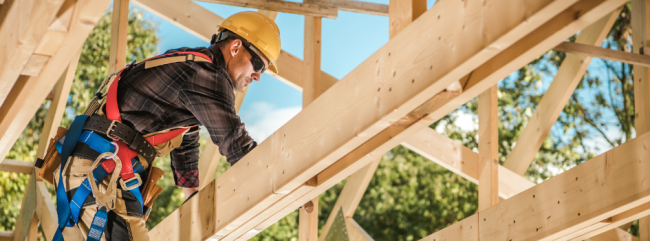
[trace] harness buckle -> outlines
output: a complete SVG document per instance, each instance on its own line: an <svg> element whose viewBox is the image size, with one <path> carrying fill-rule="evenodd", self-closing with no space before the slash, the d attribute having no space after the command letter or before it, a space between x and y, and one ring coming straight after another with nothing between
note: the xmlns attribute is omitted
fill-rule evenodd
<svg viewBox="0 0 650 241"><path fill-rule="evenodd" d="M137 188L142 184L142 180L139 174L138 173L134 173L135 176L126 180L122 179L119 180L119 182L122 188L122 190L131 190ZM130 182L135 180L137 180L137 183L130 186L126 185Z"/></svg>
<svg viewBox="0 0 650 241"><path fill-rule="evenodd" d="M95 180L93 172L99 165L101 160L106 159L115 153L106 152L108 153L103 153L94 161L87 174L91 187L92 194L96 201L98 208L102 208L103 207L109 210L114 210L116 203L116 195L117 187L116 183L120 173L122 166L120 159L116 156L112 156L116 166L111 176L108 186L105 193L101 193L98 188Z"/></svg>
<svg viewBox="0 0 650 241"><path fill-rule="evenodd" d="M187 54L186 56L186 60L185 60L186 62L190 61L194 62L195 60L195 58L196 56L192 54ZM188 58L191 56L191 59Z"/></svg>
<svg viewBox="0 0 650 241"><path fill-rule="evenodd" d="M108 128L106 132L107 137L108 137L115 141L119 140L119 137L115 136L110 134L114 129L116 125L116 123L119 123L119 121L115 120L113 120Z"/></svg>

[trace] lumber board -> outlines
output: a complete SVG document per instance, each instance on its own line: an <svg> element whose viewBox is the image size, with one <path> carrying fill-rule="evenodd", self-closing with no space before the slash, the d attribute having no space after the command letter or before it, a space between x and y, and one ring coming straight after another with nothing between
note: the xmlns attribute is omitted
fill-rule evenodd
<svg viewBox="0 0 650 241"><path fill-rule="evenodd" d="M34 163L32 162L15 160L9 159L4 159L0 164L0 171L11 172L21 173L26 174L30 174L32 173L32 169L34 169Z"/></svg>
<svg viewBox="0 0 650 241"><path fill-rule="evenodd" d="M201 1L221 4L242 7L244 7L290 13L297 14L335 19L338 15L338 8L322 4L306 3L301 3L286 1L277 1L255 0L199 0Z"/></svg>
<svg viewBox="0 0 650 241"><path fill-rule="evenodd" d="M303 205L299 210L299 239L297 240L304 241L316 241L318 238L318 220L319 206L318 197L310 200L313 205L313 210L311 213L307 213Z"/></svg>
<svg viewBox="0 0 650 241"><path fill-rule="evenodd" d="M4 102L8 95L12 87L25 67L38 44L41 40L45 33L46 28L51 24L64 1L64 0L15 0L10 4L3 5L3 12L8 11L3 14L7 20L0 30L0 40L3 44L0 56L0 105Z"/></svg>
<svg viewBox="0 0 650 241"><path fill-rule="evenodd" d="M400 32L407 26L421 15L427 10L427 0L391 0L388 7L389 9L389 38L396 36Z"/></svg>
<svg viewBox="0 0 650 241"><path fill-rule="evenodd" d="M206 25L205 22L220 24L224 19L193 2L188 0L132 0L133 3L171 23L199 38L209 43L212 36L216 31L213 25ZM302 92L303 81L302 78L303 75L302 60L293 55L285 51L281 51L276 63L280 74L276 74L270 71L266 72L268 74L288 85ZM321 91L323 92L336 83L337 79L321 70Z"/></svg>
<svg viewBox="0 0 650 241"><path fill-rule="evenodd" d="M127 30L128 30L129 1L130 0L113 0L113 6L111 28L111 39L109 55L109 64L108 73L111 73L121 69L126 65Z"/></svg>
<svg viewBox="0 0 650 241"><path fill-rule="evenodd" d="M456 107L494 84L501 78L520 67L519 63L531 60L586 25L595 21L606 13L621 5L623 1L611 2L597 2L589 1L579 3L561 13L557 17L546 23L539 29L529 34L526 38L502 52L485 65L478 68L467 82L468 91L462 93L469 93L472 97L466 97L465 101L457 103ZM378 153L383 153L390 149L410 135L414 134L414 130L418 130L427 126L435 119L428 117L440 115L443 108L437 105L435 97L424 105L420 106L413 116L420 116L415 123L403 126L392 126L382 131L364 143L319 174L318 179L320 185L305 198L314 197L368 163L370 158L376 158ZM467 76L468 73L461 72L454 76L446 75L451 78L441 82L438 91L448 86L451 82L459 79L463 76ZM340 92L330 90L317 100L332 101L324 97L329 93L336 93L346 96ZM404 30L406 31L420 23L427 25L426 21L418 20ZM389 109L398 116L402 116L397 107ZM355 89L344 85L340 85L346 78L333 87L344 86L348 89ZM438 59L444 59L449 62L445 54L438 55ZM357 129L354 134L357 138L362 136ZM282 189L275 188L275 193L282 193ZM280 132L275 134L277 138L285 133ZM426 17L435 7L420 18ZM407 36L402 33L395 38L398 39L402 36ZM246 209L255 214L255 209ZM430 65L420 67L432 69ZM538 18L529 18L527 24L532 19L540 20ZM267 154L269 150L259 149ZM438 15L433 11L433 19ZM388 56L388 52L383 52L383 56ZM387 91L389 92L397 86L393 86ZM291 121L299 119L300 114ZM422 117L423 113L432 113ZM228 177L228 172L221 177ZM418 83L419 79L410 83ZM343 125L335 127L343 129ZM455 9L447 6L445 9ZM414 96L406 93L405 96ZM388 46L394 41L390 40ZM507 41L512 41L510 36ZM370 60L375 60L373 55ZM375 71L377 68L369 68ZM374 106L382 106L380 103ZM493 67L504 65L499 68ZM274 186L277 181L273 180ZM359 91L364 90L359 87ZM378 58L376 63L380 62ZM412 66L413 62L408 64ZM447 110L445 114L451 111ZM459 49L468 50L463 48Z"/></svg>
<svg viewBox="0 0 650 241"><path fill-rule="evenodd" d="M615 61L636 65L647 68L650 67L650 56L609 49L600 47L577 43L571 42L564 42L553 49L556 51L564 52L593 57Z"/></svg>
<svg viewBox="0 0 650 241"><path fill-rule="evenodd" d="M443 241L448 240L479 241L479 218L477 213L471 216L457 222L443 229L420 240L421 241Z"/></svg>
<svg viewBox="0 0 650 241"><path fill-rule="evenodd" d="M29 59L27 63L24 67L20 75L37 76L44 67L48 60L49 60L50 56L43 55L37 54L32 54L29 58Z"/></svg>
<svg viewBox="0 0 650 241"><path fill-rule="evenodd" d="M346 218L345 220L346 224L346 228L348 232L349 240L350 241L374 241L374 240L353 218Z"/></svg>
<svg viewBox="0 0 650 241"><path fill-rule="evenodd" d="M368 14L383 16L389 16L389 6L384 4L373 3L369 2L353 0L344 0L342 1L334 1L339 10L353 12Z"/></svg>
<svg viewBox="0 0 650 241"><path fill-rule="evenodd" d="M0 231L0 241L13 241L14 233L13 231Z"/></svg>
<svg viewBox="0 0 650 241"><path fill-rule="evenodd" d="M498 96L497 98L498 86L494 85L478 96L479 134L479 159L478 163L479 179L478 185L479 197L479 211L484 210L498 203L499 199L498 194L498 185L499 187L498 173L499 168L498 157Z"/></svg>
<svg viewBox="0 0 650 241"><path fill-rule="evenodd" d="M50 193L48 191L43 181L38 181L36 186L37 188L37 206L36 213L39 219L44 233L47 240L53 240L54 235L58 227L58 218L55 207L51 199Z"/></svg>
<svg viewBox="0 0 650 241"><path fill-rule="evenodd" d="M85 39L93 28L110 1L108 0L81 0L76 2L76 10L67 36L59 51L55 54L37 77L29 76L21 76L12 89L8 97L0 108L0 156L5 156L22 131L36 112L47 95L55 84L57 79L61 75L76 53L80 51Z"/></svg>
<svg viewBox="0 0 650 241"><path fill-rule="evenodd" d="M520 175L525 173L551 128L554 124L562 111L566 103L575 90L591 61L592 57L568 54L559 68L553 81L539 103L525 128L517 139L517 143L505 161L504 166ZM576 42L585 44L596 45L601 45L615 21L620 11L616 10L583 30L577 38Z"/></svg>
<svg viewBox="0 0 650 241"><path fill-rule="evenodd" d="M638 65L634 64L634 84L635 128L637 136L650 131L650 100L650 81L647 66ZM631 25L632 29L635 34L632 43L633 53L645 56L645 50L648 45L650 28L648 16L650 9L650 2L645 0L631 0L632 12ZM639 220L639 237L641 241L650 241L650 217L644 217Z"/></svg>
<svg viewBox="0 0 650 241"><path fill-rule="evenodd" d="M348 177L346 182L325 224L322 229L321 235L319 237L319 241L324 241L330 229L336 218L337 210L342 209L343 216L347 218L352 218L360 201L364 194L377 168L381 158L379 158Z"/></svg>
<svg viewBox="0 0 650 241"><path fill-rule="evenodd" d="M22 241L26 239L30 233L32 222L33 217L34 217L37 205L36 173L32 170L28 185L25 190L24 197L21 206L20 211L15 224L14 230L13 241Z"/></svg>
<svg viewBox="0 0 650 241"><path fill-rule="evenodd" d="M585 240L589 241L638 241L639 239L631 234L621 229L612 229L596 237L593 237Z"/></svg>
<svg viewBox="0 0 650 241"><path fill-rule="evenodd" d="M75 75L81 53L80 50L71 61L66 70L61 76L55 85L53 90L54 94L49 107L41 134L36 154L36 157L40 158L44 158L46 151L49 144L49 140L55 136L62 119Z"/></svg>
<svg viewBox="0 0 650 241"><path fill-rule="evenodd" d="M612 216L634 208L650 201L650 187L643 185L641 181L650 169L650 158L645 147L650 143L650 134L645 134L634 139L529 189L486 210L479 213L480 221L479 225L481 237L490 240L553 240L581 230L608 218L612 217L611 223L616 222ZM593 200L587 204L578 200Z"/></svg>

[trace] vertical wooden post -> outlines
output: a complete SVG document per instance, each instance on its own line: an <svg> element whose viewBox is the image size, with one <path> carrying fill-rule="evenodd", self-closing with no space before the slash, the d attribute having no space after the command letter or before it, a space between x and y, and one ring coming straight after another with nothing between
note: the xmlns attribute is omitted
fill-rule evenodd
<svg viewBox="0 0 650 241"><path fill-rule="evenodd" d="M650 83L648 79L648 68L634 65L634 70L635 111L635 121L636 137L640 136L650 130ZM645 49L648 45L648 36L649 28L647 16L650 14L650 0L631 0L632 14L633 46L633 53L649 55L647 53L650 49ZM644 217L639 220L639 232L641 241L650 241L650 217Z"/></svg>
<svg viewBox="0 0 650 241"><path fill-rule="evenodd" d="M427 10L426 6L427 2L426 0L390 0L389 3L389 38L392 38L398 34L402 30Z"/></svg>
<svg viewBox="0 0 650 241"><path fill-rule="evenodd" d="M479 211L484 210L498 203L498 124L498 113L497 85L480 94L478 98L479 102L478 113L479 111L479 200Z"/></svg>
<svg viewBox="0 0 650 241"><path fill-rule="evenodd" d="M129 4L129 0L113 0L112 24L111 31L111 42L109 60L109 73L122 69L125 65L126 61L126 52L127 36L128 22Z"/></svg>
<svg viewBox="0 0 650 241"><path fill-rule="evenodd" d="M320 90L321 60L321 31L322 19L319 17L305 16L304 47L303 78L303 108L305 108L321 94ZM316 241L318 238L318 196L310 201L313 205L313 211L306 213L304 208L300 208L299 213L299 241Z"/></svg>

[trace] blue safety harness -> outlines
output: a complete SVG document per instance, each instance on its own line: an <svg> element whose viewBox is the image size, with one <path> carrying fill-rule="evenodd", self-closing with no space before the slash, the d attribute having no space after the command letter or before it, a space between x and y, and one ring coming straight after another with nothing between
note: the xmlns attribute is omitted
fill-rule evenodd
<svg viewBox="0 0 650 241"><path fill-rule="evenodd" d="M89 178L86 178L75 192L71 201L69 201L63 183L62 174L68 159L71 155L78 143L84 143L99 153L113 153L116 151L112 142L91 131L84 131L83 128L88 116L84 115L80 115L75 119L66 135L56 143L56 148L61 155L61 163L59 175L59 181L57 185L57 212L59 219L59 225L57 231L54 236L53 240L58 241L64 241L62 232L65 227L73 227L78 221L80 212L88 195L92 194L92 190ZM102 236L108 220L108 216L106 207L100 207L94 217L89 231L87 236L87 240L100 240ZM110 174L105 169L100 166L93 171L95 185ZM131 160L134 172L144 174L145 170L136 157ZM129 190L135 197L138 201L143 211L143 204L142 195L138 186ZM130 188L141 183L136 181L125 184Z"/></svg>

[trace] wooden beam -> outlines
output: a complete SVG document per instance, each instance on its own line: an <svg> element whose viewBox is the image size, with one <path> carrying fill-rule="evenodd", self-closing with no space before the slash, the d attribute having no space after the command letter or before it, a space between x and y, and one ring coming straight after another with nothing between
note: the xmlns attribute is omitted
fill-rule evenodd
<svg viewBox="0 0 650 241"><path fill-rule="evenodd" d="M3 24L0 30L0 42L3 42L0 53L0 105L4 102L17 79L27 64L35 49L43 37L48 26L52 23L64 0L13 0L11 4L2 5L8 9L2 11L7 11L5 17L7 24Z"/></svg>
<svg viewBox="0 0 650 241"><path fill-rule="evenodd" d="M22 131L36 112L45 98L57 81L55 77L61 76L66 67L80 50L86 38L108 5L109 0L93 0L91 5L87 0L81 0L76 2L75 6L76 10L71 25L70 29L65 40L60 49L65 51L58 51L50 60L38 77L22 76L13 87L8 97L0 108L0 156L5 156Z"/></svg>
<svg viewBox="0 0 650 241"><path fill-rule="evenodd" d="M335 3L339 10L368 14L383 16L389 16L389 5L368 2L355 0L344 0L342 1L331 1Z"/></svg>
<svg viewBox="0 0 650 241"><path fill-rule="evenodd" d="M14 236L14 232L12 231L0 231L0 241L13 241Z"/></svg>
<svg viewBox="0 0 650 241"><path fill-rule="evenodd" d="M353 174L349 176L335 204L332 209L333 210L322 229L321 235L319 237L319 241L324 241L334 221L336 214L339 209L342 209L343 215L347 218L352 218L377 168L381 158L379 158L374 161Z"/></svg>
<svg viewBox="0 0 650 241"><path fill-rule="evenodd" d="M0 171L11 172L21 173L26 174L31 174L33 169L34 169L34 163L32 162L15 160L9 159L4 159L0 164Z"/></svg>
<svg viewBox="0 0 650 241"><path fill-rule="evenodd" d="M128 29L129 0L114 0L113 5L111 31L111 42L109 56L109 63L108 74L122 69L126 64L127 31Z"/></svg>
<svg viewBox="0 0 650 241"><path fill-rule="evenodd" d="M275 133L217 179L217 205L215 238L225 237L262 212L275 213L277 209L269 210L265 209L280 200L289 202L309 200L361 168L414 133L432 123L441 108L428 100L454 82L475 70L468 82L466 91L453 100L457 107L485 90L526 62L533 59L585 26L624 4L624 0L571 2L536 0L524 3L512 0L496 0L490 5L472 2L441 1L383 47ZM318 185L314 190L299 199L282 199L319 172ZM478 36L483 19L501 27L486 29ZM403 117L414 120L411 125L390 125ZM530 14L526 17L508 18L504 16L515 16L524 9ZM178 225L172 220L164 220L161 227ZM426 33L445 33L446 41L438 41L437 34ZM458 14L450 14L448 9L459 9ZM457 44L452 49L447 43ZM172 234L171 239L180 238ZM251 177L240 180L241 176ZM155 227L153 233L161 228ZM446 18L437 18L444 14Z"/></svg>
<svg viewBox="0 0 650 241"><path fill-rule="evenodd" d="M131 2L160 17L203 40L209 42L212 36L216 31L214 26L203 24L207 22L219 24L225 19L189 0L166 0L162 1L156 0L132 0ZM276 64L280 70L280 75L269 71L265 73L302 92L303 80L303 75L302 60L282 50ZM336 83L337 79L326 73L321 70L321 91L323 92Z"/></svg>
<svg viewBox="0 0 650 241"><path fill-rule="evenodd" d="M290 13L318 17L322 17L334 19L338 16L338 8L320 4L304 3L300 3L285 1L248 0L200 0L202 1L227 5L260 9L273 11Z"/></svg>
<svg viewBox="0 0 650 241"><path fill-rule="evenodd" d="M609 49L600 47L577 43L571 42L564 42L556 47L552 50L570 53L585 56L589 56L604 59L626 63L640 66L645 68L650 67L650 56Z"/></svg>
<svg viewBox="0 0 650 241"><path fill-rule="evenodd" d="M639 185L644 178L644 173L650 170L650 159L648 151L645 147L650 143L650 134L644 134L586 162L531 188L484 211L480 212L480 229L481 237L490 240L545 240L558 239L570 234L579 233L590 226L606 219L615 224L614 215L633 209L650 200L650 187ZM577 200L597 200L599 201L585 203Z"/></svg>
<svg viewBox="0 0 650 241"><path fill-rule="evenodd" d="M303 73L303 109L307 108L309 105L321 95L320 86L321 52L322 17L304 16L304 50ZM305 205L299 209L299 241L316 241L318 238L318 223L319 205L318 196L306 203L313 207L311 211L306 210Z"/></svg>
<svg viewBox="0 0 650 241"><path fill-rule="evenodd" d="M587 241L614 241L612 240L619 241L639 241L639 238L636 237L626 231L623 230L619 228L618 228L607 231L598 236L587 239Z"/></svg>
<svg viewBox="0 0 650 241"><path fill-rule="evenodd" d="M393 38L395 36L421 15L427 10L427 0L390 0L389 3L389 38Z"/></svg>
<svg viewBox="0 0 650 241"><path fill-rule="evenodd" d="M479 231L479 221L478 214L474 214L443 229L420 240L421 241L437 241L452 240L475 241L479 241L478 229Z"/></svg>
<svg viewBox="0 0 650 241"><path fill-rule="evenodd" d="M478 96L479 128L479 161L478 165L479 177L479 211L484 210L498 203L499 199L498 194L498 187L499 183L498 176L498 169L499 165L498 160L498 101L497 95L498 87L494 85Z"/></svg>
<svg viewBox="0 0 650 241"><path fill-rule="evenodd" d="M53 89L54 95L50 104L42 131L37 150L36 157L40 158L44 158L49 142L49 140L55 136L62 119L70 92L72 83L74 79L81 52L80 50L71 61L66 70L61 76L61 77L57 82Z"/></svg>
<svg viewBox="0 0 650 241"><path fill-rule="evenodd" d="M638 137L639 136L650 131L650 96L650 81L647 66L634 64L634 90L635 104L635 129ZM647 55L645 50L650 45L647 40L650 40L650 24L648 24L650 13L650 1L646 0L631 0L632 10L632 20L631 25L635 38L633 38L633 53L643 56ZM641 241L650 241L650 217L644 217L639 220L639 237Z"/></svg>
<svg viewBox="0 0 650 241"><path fill-rule="evenodd" d="M26 189L19 214L15 224L13 241L24 241L28 236L30 230L33 223L32 220L35 214L37 203L36 174L33 169L30 177L28 185Z"/></svg>
<svg viewBox="0 0 650 241"><path fill-rule="evenodd" d="M512 151L506 159L504 166L509 169L520 175L524 175L551 128L554 124L585 72L591 61L592 57L568 54L559 68L554 80L538 105L523 131L519 137L515 146ZM576 42L591 45L600 45L605 38L620 12L617 10L606 16L590 26L584 29L577 38Z"/></svg>

